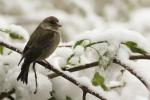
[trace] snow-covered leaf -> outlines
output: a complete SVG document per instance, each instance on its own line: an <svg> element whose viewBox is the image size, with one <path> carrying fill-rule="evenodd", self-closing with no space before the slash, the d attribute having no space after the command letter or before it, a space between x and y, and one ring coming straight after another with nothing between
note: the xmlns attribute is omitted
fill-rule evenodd
<svg viewBox="0 0 150 100"><path fill-rule="evenodd" d="M92 80L92 84L95 86L101 86L106 92L108 89L104 82L105 82L105 81L104 77L97 72L96 71Z"/></svg>
<svg viewBox="0 0 150 100"><path fill-rule="evenodd" d="M24 39L23 36L20 35L16 33L11 31L12 30L6 29L0 29L1 32L8 33L10 37L10 38L15 39L21 40Z"/></svg>
<svg viewBox="0 0 150 100"><path fill-rule="evenodd" d="M74 48L75 48L80 45L84 46L89 44L90 42L90 40L88 39L83 39L78 41L77 41L73 47Z"/></svg>
<svg viewBox="0 0 150 100"><path fill-rule="evenodd" d="M9 33L9 35L12 39L16 39L21 40L24 38L22 36L14 33Z"/></svg>
<svg viewBox="0 0 150 100"><path fill-rule="evenodd" d="M67 62L67 64L71 64L70 61L72 58L73 57L76 55L72 54L68 57Z"/></svg>
<svg viewBox="0 0 150 100"><path fill-rule="evenodd" d="M80 40L76 42L73 48L75 48L79 45L81 45L84 41L85 40Z"/></svg>

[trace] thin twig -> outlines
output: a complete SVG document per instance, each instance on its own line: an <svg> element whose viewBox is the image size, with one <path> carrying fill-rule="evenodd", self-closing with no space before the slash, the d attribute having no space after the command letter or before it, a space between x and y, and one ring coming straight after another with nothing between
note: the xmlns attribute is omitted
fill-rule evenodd
<svg viewBox="0 0 150 100"><path fill-rule="evenodd" d="M121 84L109 87L109 89L113 89L120 88L124 87L126 83L122 84Z"/></svg>
<svg viewBox="0 0 150 100"><path fill-rule="evenodd" d="M65 69L65 71L74 72L86 69L97 66L98 64L98 62L92 62L92 63L81 65L79 65L79 66L67 69ZM48 76L50 79L60 76L58 74L52 73L53 74L49 74Z"/></svg>
<svg viewBox="0 0 150 100"><path fill-rule="evenodd" d="M101 43L109 43L106 41L97 41L99 42L94 42L87 45L84 47L86 48L91 46L94 45Z"/></svg>
<svg viewBox="0 0 150 100"><path fill-rule="evenodd" d="M150 60L150 55L137 55L133 56L129 56L131 57L128 59L132 60L143 59L145 59Z"/></svg>
<svg viewBox="0 0 150 100"><path fill-rule="evenodd" d="M60 45L57 47L72 47L72 45Z"/></svg>
<svg viewBox="0 0 150 100"><path fill-rule="evenodd" d="M83 100L86 100L86 96L87 92L83 90Z"/></svg>

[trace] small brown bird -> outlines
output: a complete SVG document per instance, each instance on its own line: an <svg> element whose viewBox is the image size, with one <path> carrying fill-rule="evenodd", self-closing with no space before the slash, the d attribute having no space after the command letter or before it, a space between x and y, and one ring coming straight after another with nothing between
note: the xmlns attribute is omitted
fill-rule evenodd
<svg viewBox="0 0 150 100"><path fill-rule="evenodd" d="M30 38L23 51L22 57L19 63L24 59L24 61L21 68L21 71L17 79L17 80L21 80L22 82L27 84L28 82L28 77L29 67L32 62L33 64L33 69L35 65L36 60L37 61L39 61L43 60L52 54L55 49L56 49L58 45L60 40L60 36L58 30L61 25L59 24L59 20L55 17L54 16L50 16L43 20L33 33Z"/></svg>

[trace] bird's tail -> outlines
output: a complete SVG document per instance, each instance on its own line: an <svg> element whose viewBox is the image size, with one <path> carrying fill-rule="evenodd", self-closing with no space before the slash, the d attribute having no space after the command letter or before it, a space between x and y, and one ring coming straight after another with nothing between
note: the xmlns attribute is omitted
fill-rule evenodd
<svg viewBox="0 0 150 100"><path fill-rule="evenodd" d="M25 59L23 65L22 63L21 71L17 78L17 81L20 80L24 83L26 83L27 85L28 81L28 77L29 67L31 63L32 62L28 62L27 59Z"/></svg>

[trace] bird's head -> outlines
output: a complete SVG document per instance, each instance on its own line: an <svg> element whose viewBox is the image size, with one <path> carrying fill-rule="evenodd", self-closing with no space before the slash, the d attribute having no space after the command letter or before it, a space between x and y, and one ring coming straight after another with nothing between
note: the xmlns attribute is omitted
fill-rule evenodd
<svg viewBox="0 0 150 100"><path fill-rule="evenodd" d="M59 29L61 26L58 19L56 17L52 16L49 17L46 18L46 20L45 18L41 24L42 28L51 30L55 30L55 31Z"/></svg>

